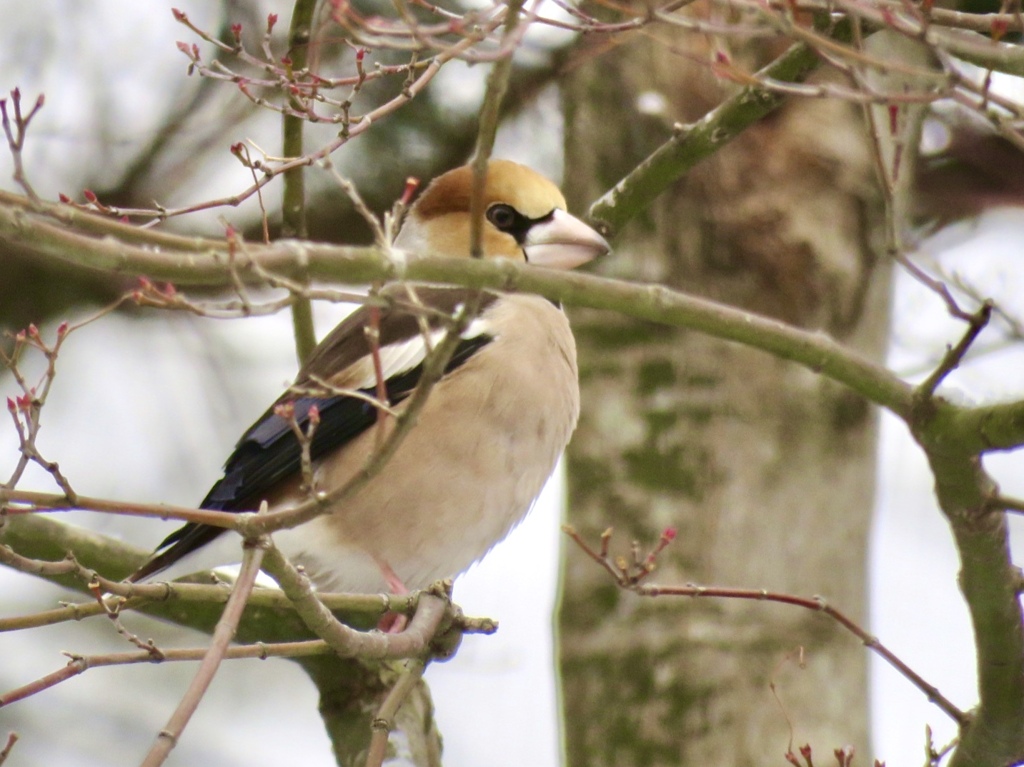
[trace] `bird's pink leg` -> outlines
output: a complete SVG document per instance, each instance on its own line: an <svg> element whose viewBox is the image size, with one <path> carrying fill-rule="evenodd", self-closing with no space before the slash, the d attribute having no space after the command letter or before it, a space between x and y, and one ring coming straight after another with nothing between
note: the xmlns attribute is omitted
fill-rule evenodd
<svg viewBox="0 0 1024 767"><path fill-rule="evenodd" d="M377 562L390 593L397 595L407 595L410 591L386 561L377 558ZM389 611L382 616L377 625L378 630L390 634L397 634L402 632L408 624L408 618L403 614Z"/></svg>

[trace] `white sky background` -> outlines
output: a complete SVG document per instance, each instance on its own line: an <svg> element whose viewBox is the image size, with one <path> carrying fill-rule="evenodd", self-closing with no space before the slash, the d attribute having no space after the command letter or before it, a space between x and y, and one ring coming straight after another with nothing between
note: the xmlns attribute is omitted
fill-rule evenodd
<svg viewBox="0 0 1024 767"><path fill-rule="evenodd" d="M81 493L118 498L191 504L209 487L239 432L274 398L295 372L288 316L238 322L214 322L156 312L143 322L113 316L81 332L67 345L40 446L60 463ZM48 102L33 127L25 162L42 196L79 192L88 166L115 167L163 117L162 89L184 77L185 61L173 41L190 38L163 7L144 10L116 0L39 0L31 4L0 0L0 92L19 85L29 103L43 90ZM429 671L449 767L479 764L555 766L558 754L550 637L557 559L559 486L512 537L457 583L456 596L468 614L496 616L503 625L495 637L467 637L456 659ZM973 652L967 616L956 588L956 559L945 523L933 504L930 475L899 421L884 418L872 569L872 631L963 709L975 702ZM11 764L134 765L175 706L191 672L149 667L96 670L0 713L0 738L15 724L22 735ZM314 767L334 764L315 707L315 690L290 663L233 664L218 678L171 759L172 764L267 765L298 762ZM929 250L947 249L942 263L970 274L1013 307L1024 293L1018 252L1024 213L1003 210L941 237ZM911 685L876 663L872 677L877 756L892 765L921 765L926 721L943 741L953 730ZM962 332L932 296L905 278L898 279L892 368L917 373ZM59 650L125 649L105 625L67 635L54 630L0 636L0 675L6 687L26 682L63 665ZM1024 357L1020 348L987 354L955 373L949 382L980 402L1020 395ZM559 135L520 123L503 131L498 152L534 164L551 175L557 175ZM54 589L0 569L5 615L50 607ZM99 524L143 546L153 545L170 529L167 523L100 519ZM208 171L203 197L237 190L246 180L231 157ZM1007 492L1024 495L1024 464L1018 455L996 456L988 463ZM272 147L279 120L275 116L245 128L245 133ZM0 476L6 476L15 441L11 429L0 426ZM91 139L97 132L114 137L115 151L99 159ZM319 307L317 327L325 332L337 318L338 307ZM11 189L9 157L0 151L0 185ZM202 25L205 3L180 4ZM187 419L195 426L172 437L174 425ZM240 222L244 213L232 210L218 214ZM221 360L196 370L196 358ZM551 145L537 145L537 135L549 135Z"/></svg>

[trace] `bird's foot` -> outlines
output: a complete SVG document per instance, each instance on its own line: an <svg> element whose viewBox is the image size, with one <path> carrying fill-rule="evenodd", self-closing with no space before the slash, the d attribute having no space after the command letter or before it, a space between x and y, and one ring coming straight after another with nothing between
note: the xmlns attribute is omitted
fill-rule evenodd
<svg viewBox="0 0 1024 767"><path fill-rule="evenodd" d="M383 633L392 634L398 634L403 632L409 623L409 619L405 614L396 612L389 611L380 618L377 625L377 629Z"/></svg>
<svg viewBox="0 0 1024 767"><path fill-rule="evenodd" d="M388 610L379 620L377 627L382 633L395 634L401 633L407 627L409 620L406 615ZM390 593L397 595L406 595L410 593L405 584L386 561L378 559L377 562Z"/></svg>

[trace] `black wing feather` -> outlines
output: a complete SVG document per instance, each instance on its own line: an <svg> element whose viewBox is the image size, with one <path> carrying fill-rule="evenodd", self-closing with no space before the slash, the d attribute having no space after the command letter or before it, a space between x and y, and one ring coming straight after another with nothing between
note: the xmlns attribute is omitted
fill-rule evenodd
<svg viewBox="0 0 1024 767"><path fill-rule="evenodd" d="M301 445L288 420L276 415L272 406L242 437L226 464L224 477L215 483L201 504L200 508L240 512L253 511L274 486L301 470ZM304 432L307 428L310 410L315 404L319 409L320 420L310 444L310 455L314 460L342 446L373 425L377 418L377 409L372 403L358 397L337 395L325 398L302 397L294 401L295 419ZM157 548L162 551L132 576L131 580L139 580L162 570L188 553L216 539L225 529L204 524L188 523L170 534ZM394 406L412 394L422 375L423 368L421 364L386 381L388 400ZM445 374L454 371L494 339L486 334L460 341L446 366ZM376 394L375 387L367 387L362 393L372 397Z"/></svg>

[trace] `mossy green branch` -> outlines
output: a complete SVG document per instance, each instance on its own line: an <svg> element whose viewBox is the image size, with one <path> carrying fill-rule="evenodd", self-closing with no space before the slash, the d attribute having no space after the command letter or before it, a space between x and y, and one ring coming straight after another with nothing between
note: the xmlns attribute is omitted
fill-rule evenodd
<svg viewBox="0 0 1024 767"><path fill-rule="evenodd" d="M743 88L695 123L687 126L679 126L675 134L640 163L611 189L590 206L586 219L606 237L614 237L630 219L649 208L653 201L697 163L713 154L743 131L782 105L785 95L753 84ZM799 43L792 46L776 60L756 73L755 79L783 82L799 82L818 66L821 60L816 52L806 44ZM847 41L850 37L850 23L843 19L829 34L834 40Z"/></svg>
<svg viewBox="0 0 1024 767"><path fill-rule="evenodd" d="M353 658L341 658L325 643L322 648L291 656L301 664L321 692L320 712L341 764L343 754L355 754L365 750L375 712L390 688L390 665ZM60 561L71 550L81 564L117 578L132 571L148 557L148 553L101 535L39 515L20 515L4 520L0 541L27 557ZM286 597L278 590L256 589L249 597L235 639L244 644L293 642L315 638ZM131 605L135 610L207 633L212 633L228 599L229 589L213 586L192 586L190 593L194 598L197 589L205 592L204 598L175 599ZM363 629L371 628L382 613L384 601L376 596L321 595L322 600L340 620ZM417 693L424 704L412 722L403 723L414 742L425 741L436 749L439 738L428 714L432 711L428 691L421 684ZM80 578L49 578L79 592L87 591ZM81 619L89 613L102 614L89 605L78 615L73 610L67 619ZM390 604L401 610L403 597L392 597ZM350 606L338 609L338 599Z"/></svg>
<svg viewBox="0 0 1024 767"><path fill-rule="evenodd" d="M138 568L149 556L149 552L97 533L37 513L7 517L0 532L0 543L9 546L22 556L47 561L59 561L72 551L80 564L114 580L123 578ZM238 633L239 641L282 642L316 638L299 617L284 595L275 590L257 589L251 596ZM209 633L215 626L229 593L228 589L212 586L188 586L189 599L176 599L172 593L166 601L138 604L134 609L157 618ZM378 597L324 595L324 601L340 619L352 625L370 628L382 613L383 601ZM53 576L45 579L62 586L83 593L89 593L85 583L77 576Z"/></svg>
<svg viewBox="0 0 1024 767"><path fill-rule="evenodd" d="M656 322L686 327L758 348L821 373L850 387L871 401L908 420L914 407L911 387L895 375L821 333L811 332L656 285L636 284L588 275L549 270L513 262L438 258L392 261L374 247L349 247L290 240L240 246L232 262L226 241L175 236L147 231L79 212L73 222L61 219L61 205L34 212L24 198L0 192L0 240L30 253L120 275L137 275L182 286L232 287L232 269L242 280L253 283L263 280L251 262L270 272L292 279L303 276L328 284L361 284L401 279L412 279L475 287L534 292L568 304L609 310ZM1024 400L981 407L962 406L937 399L929 427L939 439L950 441L971 454L1024 446Z"/></svg>
<svg viewBox="0 0 1024 767"><path fill-rule="evenodd" d="M951 407L950 419L956 423L951 427L957 434L977 435L978 441L973 447L979 452L987 452L995 450L1011 450L1021 446L1021 436L1024 432L1024 400L1019 400L976 408L961 408Z"/></svg>
<svg viewBox="0 0 1024 767"><path fill-rule="evenodd" d="M926 452L936 483L936 496L952 530L961 564L959 584L971 617L977 655L979 705L972 713L971 723L961 729L958 747L950 761L950 767L1015 764L1024 758L1024 645L1023 617L1018 594L1019 570L1012 564L1006 515L990 506L996 487L969 446L958 446L956 438L929 422L924 430L916 430L915 435Z"/></svg>
<svg viewBox="0 0 1024 767"><path fill-rule="evenodd" d="M479 114L476 147L472 162L473 174L473 186L470 201L470 255L475 258L480 258L482 254L483 198L487 166L492 153L500 118L502 106L512 72L512 53L516 47L510 46L506 56L500 58L494 63L488 76L484 98ZM502 41L503 47L513 40L519 22L519 15L525 0L508 0Z"/></svg>
<svg viewBox="0 0 1024 767"><path fill-rule="evenodd" d="M242 243L232 259L227 240L173 235L139 228L78 210L71 216L62 215L65 206L53 205L33 213L25 198L0 191L0 242L16 247L25 252L116 275L144 276L156 281L168 281L180 286L232 287L232 269L244 281L251 284L264 281L247 263L254 260L271 272L299 281L305 276L335 282L364 283L381 274L382 256L376 249L323 245L296 240L281 240L268 244Z"/></svg>
<svg viewBox="0 0 1024 767"><path fill-rule="evenodd" d="M911 388L899 378L821 333L815 333L656 285L635 284L578 273L568 273L505 261L431 258L404 262L391 261L373 247L342 247L295 241L281 241L267 245L248 245L244 253L267 270L290 277L300 268L313 279L328 283L354 284L404 279L441 282L472 287L534 292L569 304L611 310L647 320L686 327L740 342L797 362L848 385L868 399L907 418L911 407ZM231 273L225 244L210 240L207 253L156 251L106 238L98 240L68 233L62 227L21 212L22 224L7 226L10 211L0 204L0 239L17 237L19 243L42 254L123 274L137 274L181 285L231 286ZM239 258L235 262L240 278L254 280L259 276Z"/></svg>
<svg viewBox="0 0 1024 767"><path fill-rule="evenodd" d="M305 166L300 165L285 171L282 210L282 236L289 238L305 238L307 234L306 221ZM316 0L297 0L294 5L288 39L288 54L293 72L300 73L307 68ZM296 352L300 365L317 344L310 301L307 297L295 295L291 309ZM303 135L305 120L293 114L284 114L283 119L283 157L299 158L303 153ZM291 106L297 111L302 107L293 97Z"/></svg>
<svg viewBox="0 0 1024 767"><path fill-rule="evenodd" d="M805 331L782 322L653 284L637 284L580 273L567 273L508 262L467 262L448 259L423 259L411 263L403 271L406 278L426 281L449 282L470 286L537 293L570 305L609 310L641 319L688 328L753 347L793 361L847 385L870 400L892 410L902 417L910 413L912 388L893 374L823 333Z"/></svg>
<svg viewBox="0 0 1024 767"><path fill-rule="evenodd" d="M304 275L326 283L345 284L408 279L486 288L534 292L573 305L609 310L650 321L680 326L744 344L792 361L840 382L904 419L928 456L935 476L938 500L951 525L962 561L960 580L976 632L981 703L971 723L961 734L961 745L952 765L1010 763L1024 754L1024 635L1017 591L1019 576L1009 557L1005 517L990 507L996 488L982 469L979 455L992 450L1007 450L1024 445L1024 400L974 408L937 397L915 396L915 390L895 375L821 333L808 332L783 323L655 285L635 284L583 274L547 270L513 262L454 259L391 260L374 248L350 248L295 241L280 241L267 245L246 245L234 255L239 277L254 282L261 278L249 260L284 276ZM225 242L143 232L131 227L76 214L73 222L60 218L61 209L34 210L20 198L0 194L0 239L33 253L119 274L144 275L182 285L231 286L232 268ZM204 620L212 627L220 605L196 618L194 603L147 607L169 619L200 627ZM60 558L69 546L56 531L39 536L53 548L48 554L22 550L29 557ZM7 537L28 525L53 524L39 516L7 520ZM275 615L266 626L259 624L260 634L290 625ZM103 563L111 563L110 542L103 542ZM123 563L125 573L144 555L136 553L136 561Z"/></svg>

